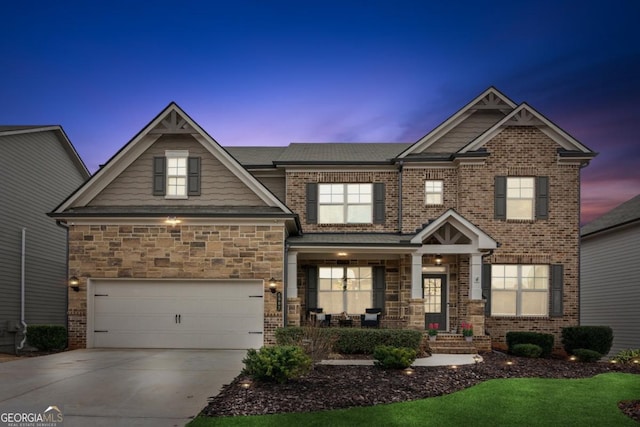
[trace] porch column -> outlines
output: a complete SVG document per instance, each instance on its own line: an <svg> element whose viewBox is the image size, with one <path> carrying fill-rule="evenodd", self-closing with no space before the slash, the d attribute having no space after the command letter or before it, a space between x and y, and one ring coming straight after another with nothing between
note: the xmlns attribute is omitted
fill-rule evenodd
<svg viewBox="0 0 640 427"><path fill-rule="evenodd" d="M422 282L422 254L417 254L413 253L412 256L411 281L411 299L423 299Z"/></svg>
<svg viewBox="0 0 640 427"><path fill-rule="evenodd" d="M482 300L482 255L479 253L469 255L471 259L470 266L470 300Z"/></svg>
<svg viewBox="0 0 640 427"><path fill-rule="evenodd" d="M286 291L287 299L287 326L299 326L301 322L301 301L298 296L297 275L297 252L293 251L289 251L287 255L287 287Z"/></svg>
<svg viewBox="0 0 640 427"><path fill-rule="evenodd" d="M287 298L298 298L297 275L297 252L289 251L287 259Z"/></svg>

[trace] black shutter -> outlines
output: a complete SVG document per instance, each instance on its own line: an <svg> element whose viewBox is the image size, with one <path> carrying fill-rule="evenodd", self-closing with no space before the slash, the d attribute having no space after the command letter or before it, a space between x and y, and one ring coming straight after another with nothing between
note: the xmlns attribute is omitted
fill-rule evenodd
<svg viewBox="0 0 640 427"><path fill-rule="evenodd" d="M201 194L200 187L201 187L200 182L200 167L201 161L200 157L188 157L188 196L198 196Z"/></svg>
<svg viewBox="0 0 640 427"><path fill-rule="evenodd" d="M563 317L563 265L559 264L550 265L551 269L551 280L550 317Z"/></svg>
<svg viewBox="0 0 640 427"><path fill-rule="evenodd" d="M544 176L536 177L536 204L535 209L536 219L548 219L548 177Z"/></svg>
<svg viewBox="0 0 640 427"><path fill-rule="evenodd" d="M308 266L306 269L306 280L307 284L306 303L307 311L311 308L317 308L318 294L318 268L315 266Z"/></svg>
<svg viewBox="0 0 640 427"><path fill-rule="evenodd" d="M507 180L505 176L495 176L495 186L494 190L495 194L495 198L494 202L495 204L494 211L496 219L506 220L506 182Z"/></svg>
<svg viewBox="0 0 640 427"><path fill-rule="evenodd" d="M384 224L385 220L385 183L373 183L373 224Z"/></svg>
<svg viewBox="0 0 640 427"><path fill-rule="evenodd" d="M384 314L385 306L385 272L386 270L384 266L373 266L373 303L372 308L380 308Z"/></svg>
<svg viewBox="0 0 640 427"><path fill-rule="evenodd" d="M307 183L306 190L306 201L307 205L306 214L306 222L309 224L318 224L318 183Z"/></svg>
<svg viewBox="0 0 640 427"><path fill-rule="evenodd" d="M153 162L153 196L164 196L166 192L166 157L154 157Z"/></svg>
<svg viewBox="0 0 640 427"><path fill-rule="evenodd" d="M491 288L492 268L492 264L482 264L482 299L486 300L485 305L485 316L491 316Z"/></svg>

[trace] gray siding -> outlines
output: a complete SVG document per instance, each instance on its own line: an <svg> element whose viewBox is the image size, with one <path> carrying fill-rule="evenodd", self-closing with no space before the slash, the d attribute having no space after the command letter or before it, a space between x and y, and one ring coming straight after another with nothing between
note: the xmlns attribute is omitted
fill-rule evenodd
<svg viewBox="0 0 640 427"><path fill-rule="evenodd" d="M53 324L66 325L67 287L66 252L67 248L66 231L46 215L78 187L85 179L73 163L53 131L16 135L0 136L0 183L0 214L2 218L0 227L0 330L6 329L7 321L18 321L20 317L20 272L22 227L27 228L26 251L26 320L28 324ZM14 334L0 334L0 345L14 344Z"/></svg>
<svg viewBox="0 0 640 427"><path fill-rule="evenodd" d="M479 110L474 113L456 127L443 136L436 142L426 149L425 152L436 153L453 153L458 151L485 131L505 117L501 112Z"/></svg>
<svg viewBox="0 0 640 427"><path fill-rule="evenodd" d="M640 348L640 324L637 319L640 307L640 223L636 225L584 239L581 248L581 280L580 309L582 325L605 325L613 328L614 340L610 356L615 355L619 350L627 348Z"/></svg>
<svg viewBox="0 0 640 427"><path fill-rule="evenodd" d="M162 137L147 150L90 202L88 206L144 206L157 205L222 206L264 206L265 204L243 181L238 178L224 165L191 136L167 135ZM164 156L166 150L189 150L189 156L201 157L201 196L192 196L184 200L166 199L162 196L153 196L152 180L153 174L153 156Z"/></svg>
<svg viewBox="0 0 640 427"><path fill-rule="evenodd" d="M279 177L257 177L258 180L266 187L277 197L282 201L285 201L286 199L285 176Z"/></svg>

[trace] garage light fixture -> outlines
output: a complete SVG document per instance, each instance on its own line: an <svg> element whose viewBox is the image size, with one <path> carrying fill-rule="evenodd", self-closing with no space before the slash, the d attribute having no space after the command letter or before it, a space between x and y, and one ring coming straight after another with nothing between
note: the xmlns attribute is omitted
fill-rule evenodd
<svg viewBox="0 0 640 427"><path fill-rule="evenodd" d="M79 292L80 288L79 283L80 285L80 281L76 276L72 276L69 280L69 286L73 291L78 292Z"/></svg>
<svg viewBox="0 0 640 427"><path fill-rule="evenodd" d="M435 261L436 265L441 265L443 259L442 255L438 254L435 257Z"/></svg>
<svg viewBox="0 0 640 427"><path fill-rule="evenodd" d="M172 227L178 225L176 224L180 224L182 221L178 219L174 216L169 216L165 221L165 223L172 226Z"/></svg>
<svg viewBox="0 0 640 427"><path fill-rule="evenodd" d="M277 287L277 283L276 279L272 277L269 281L268 283L269 289L271 293L276 293Z"/></svg>

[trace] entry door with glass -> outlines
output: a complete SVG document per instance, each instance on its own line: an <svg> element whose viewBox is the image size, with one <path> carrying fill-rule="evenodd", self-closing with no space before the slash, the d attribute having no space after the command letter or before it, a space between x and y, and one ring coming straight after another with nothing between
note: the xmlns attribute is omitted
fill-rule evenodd
<svg viewBox="0 0 640 427"><path fill-rule="evenodd" d="M429 324L438 323L438 329L442 331L446 330L447 324L447 313L446 294L447 290L446 281L446 275L442 274L431 274L427 275L423 275L423 292L425 316L425 329L429 329Z"/></svg>

